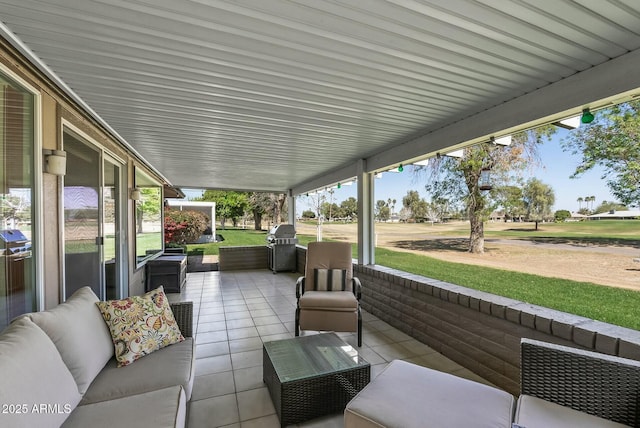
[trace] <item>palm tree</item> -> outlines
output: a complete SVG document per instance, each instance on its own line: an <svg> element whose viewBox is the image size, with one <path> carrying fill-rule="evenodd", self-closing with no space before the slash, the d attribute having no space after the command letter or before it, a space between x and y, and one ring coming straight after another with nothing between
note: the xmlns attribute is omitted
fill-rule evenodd
<svg viewBox="0 0 640 428"><path fill-rule="evenodd" d="M579 205L579 212L581 209L581 205L584 200L582 197L578 197L577 200L577 201Z"/></svg>

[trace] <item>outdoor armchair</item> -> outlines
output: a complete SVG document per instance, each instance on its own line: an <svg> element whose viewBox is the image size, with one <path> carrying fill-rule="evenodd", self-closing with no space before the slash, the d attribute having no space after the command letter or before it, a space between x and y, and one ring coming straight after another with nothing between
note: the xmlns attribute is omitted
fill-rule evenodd
<svg viewBox="0 0 640 428"><path fill-rule="evenodd" d="M353 265L351 249L351 244L342 242L312 242L308 244L305 268L305 275L299 278L296 285L296 292L297 304L295 316L295 335L299 336L300 330L332 331L341 332L357 332L358 347L362 342L362 326L361 311L359 302L361 295L361 284L358 278L353 277Z"/></svg>

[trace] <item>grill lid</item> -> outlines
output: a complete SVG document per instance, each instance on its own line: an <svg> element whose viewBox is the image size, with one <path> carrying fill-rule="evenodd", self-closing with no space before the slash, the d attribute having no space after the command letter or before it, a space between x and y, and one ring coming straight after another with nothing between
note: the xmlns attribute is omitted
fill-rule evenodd
<svg viewBox="0 0 640 428"><path fill-rule="evenodd" d="M268 236L275 239L288 238L295 238L296 232L294 226L290 224L281 224L273 227L269 232Z"/></svg>

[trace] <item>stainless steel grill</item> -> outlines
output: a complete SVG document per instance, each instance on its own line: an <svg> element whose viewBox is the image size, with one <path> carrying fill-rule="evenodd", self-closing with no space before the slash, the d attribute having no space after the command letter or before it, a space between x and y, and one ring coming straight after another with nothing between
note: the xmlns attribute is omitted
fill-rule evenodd
<svg viewBox="0 0 640 428"><path fill-rule="evenodd" d="M296 246L298 242L294 226L289 224L281 224L273 227L269 232L267 236L269 264L269 268L275 273L279 271L296 271L297 267Z"/></svg>

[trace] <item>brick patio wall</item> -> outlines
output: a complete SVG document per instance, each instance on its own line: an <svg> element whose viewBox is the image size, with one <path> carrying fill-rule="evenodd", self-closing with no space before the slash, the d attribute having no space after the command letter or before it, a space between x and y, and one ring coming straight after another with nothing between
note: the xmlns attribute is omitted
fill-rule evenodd
<svg viewBox="0 0 640 428"><path fill-rule="evenodd" d="M245 246L223 247L219 247L219 271L239 270L269 269L267 245L257 245L255 246Z"/></svg>
<svg viewBox="0 0 640 428"><path fill-rule="evenodd" d="M524 337L640 360L640 331L625 328L491 294L377 265L367 266L354 264L354 274L361 280L363 287L361 305L365 310L405 333L428 345L444 355L514 395L519 393L519 340ZM306 248L298 246L298 268L303 273Z"/></svg>

